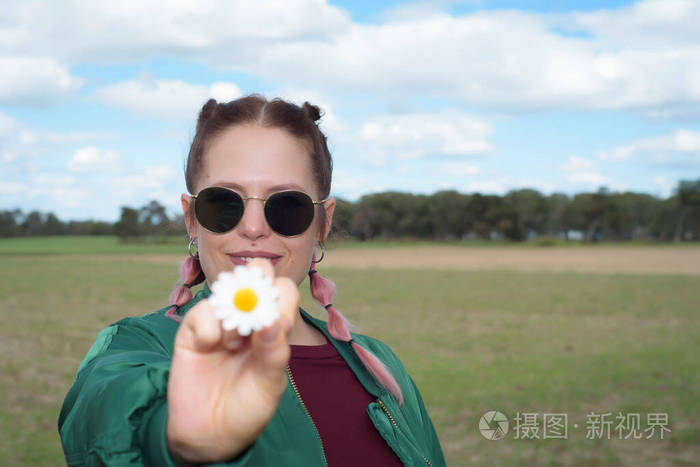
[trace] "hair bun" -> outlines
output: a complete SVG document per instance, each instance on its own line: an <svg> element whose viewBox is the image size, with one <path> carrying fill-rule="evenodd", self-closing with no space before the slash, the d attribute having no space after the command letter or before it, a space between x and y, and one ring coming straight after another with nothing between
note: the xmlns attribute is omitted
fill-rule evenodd
<svg viewBox="0 0 700 467"><path fill-rule="evenodd" d="M303 107L306 113L314 122L318 121L321 117L321 111L319 107L315 105L311 104L308 101L304 102Z"/></svg>
<svg viewBox="0 0 700 467"><path fill-rule="evenodd" d="M218 104L216 100L211 97L203 106L200 112L198 120L199 124L204 122L213 116L216 111Z"/></svg>

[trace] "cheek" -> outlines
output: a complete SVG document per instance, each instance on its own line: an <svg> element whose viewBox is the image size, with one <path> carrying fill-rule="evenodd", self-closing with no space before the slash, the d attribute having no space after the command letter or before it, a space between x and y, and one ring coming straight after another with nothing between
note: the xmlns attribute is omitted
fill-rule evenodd
<svg viewBox="0 0 700 467"><path fill-rule="evenodd" d="M311 256L313 245L314 245L313 238L309 237L309 238L303 237L305 238L297 238L293 243L289 245L289 248L292 253L291 255L295 262L296 263L305 263Z"/></svg>
<svg viewBox="0 0 700 467"><path fill-rule="evenodd" d="M200 264L208 280L214 280L218 275L221 270L225 269L227 257L221 253L222 239L215 235L200 228L199 245Z"/></svg>
<svg viewBox="0 0 700 467"><path fill-rule="evenodd" d="M291 278L299 284L306 276L310 266L311 256L314 243L314 237L305 235L301 237L287 240L287 248L290 253L289 257L289 261L286 265L285 270L279 270L278 273Z"/></svg>

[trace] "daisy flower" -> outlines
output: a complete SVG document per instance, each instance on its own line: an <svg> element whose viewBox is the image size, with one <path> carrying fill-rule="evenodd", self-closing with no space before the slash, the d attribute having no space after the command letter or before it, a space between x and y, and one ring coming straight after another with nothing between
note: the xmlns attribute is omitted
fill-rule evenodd
<svg viewBox="0 0 700 467"><path fill-rule="evenodd" d="M226 330L236 329L241 336L248 336L253 330L258 331L274 322L279 315L277 304L279 292L269 277L265 276L259 268L253 267L237 266L233 272L221 272L212 287L210 302L215 308L216 317L222 321L222 327Z"/></svg>

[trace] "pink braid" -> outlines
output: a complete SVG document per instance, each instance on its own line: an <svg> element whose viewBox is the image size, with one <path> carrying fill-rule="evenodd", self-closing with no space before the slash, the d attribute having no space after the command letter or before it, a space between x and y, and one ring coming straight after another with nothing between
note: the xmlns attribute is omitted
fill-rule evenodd
<svg viewBox="0 0 700 467"><path fill-rule="evenodd" d="M311 295L329 312L328 329L331 335L337 340L349 342L362 362L369 371L398 401L399 405L403 405L403 396L400 387L388 368L371 352L358 344L352 338L347 319L331 305L336 292L336 286L334 282L321 276L314 267L315 263L313 263L309 272ZM312 261L316 261L316 257L314 252Z"/></svg>
<svg viewBox="0 0 700 467"><path fill-rule="evenodd" d="M202 282L205 278L199 260L198 255L190 256L181 264L181 279L184 283L180 286L176 286L169 296L169 303L173 306L164 315L176 321L181 322L182 318L176 314L178 308L189 302L192 298L191 287Z"/></svg>

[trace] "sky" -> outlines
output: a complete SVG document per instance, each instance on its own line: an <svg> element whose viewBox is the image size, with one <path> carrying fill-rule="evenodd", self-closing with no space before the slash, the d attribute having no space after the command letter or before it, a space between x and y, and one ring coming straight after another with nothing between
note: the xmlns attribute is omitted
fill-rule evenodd
<svg viewBox="0 0 700 467"><path fill-rule="evenodd" d="M681 179L700 179L700 0L588 1L485 0L416 2L359 0L195 1L4 1L0 21L0 209L53 211L62 220L118 220L121 206L140 207L155 198L173 213L180 211L180 194L185 192L183 169L199 109L209 97L224 101L252 93L319 105L324 113L321 122L334 157L333 195L354 201L364 194L387 190L428 194L447 189L502 195L512 189L532 188L546 194L591 192L604 186L613 191L636 191L667 198Z"/></svg>

